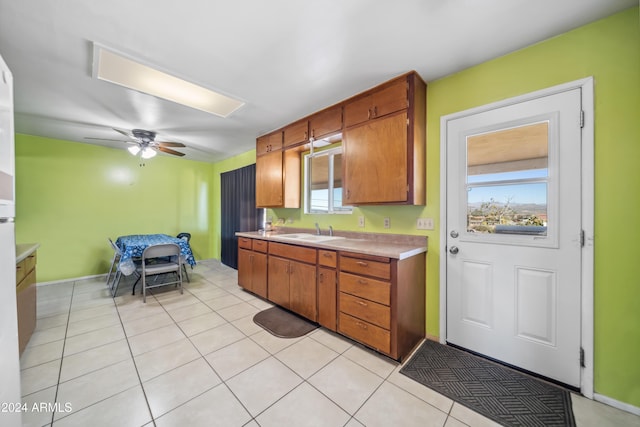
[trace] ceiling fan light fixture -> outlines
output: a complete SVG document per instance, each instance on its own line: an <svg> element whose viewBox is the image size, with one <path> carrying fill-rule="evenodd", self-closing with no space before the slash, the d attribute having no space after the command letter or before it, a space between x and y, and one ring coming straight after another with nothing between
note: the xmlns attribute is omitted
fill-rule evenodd
<svg viewBox="0 0 640 427"><path fill-rule="evenodd" d="M137 145L133 145L127 148L130 153L135 156L136 155L141 151L140 147Z"/></svg>
<svg viewBox="0 0 640 427"><path fill-rule="evenodd" d="M155 150L149 147L147 147L142 150L141 157L144 159L149 159L155 156L157 153Z"/></svg>
<svg viewBox="0 0 640 427"><path fill-rule="evenodd" d="M163 72L152 67L109 50L94 42L93 77L177 103L225 118L245 104L238 100Z"/></svg>

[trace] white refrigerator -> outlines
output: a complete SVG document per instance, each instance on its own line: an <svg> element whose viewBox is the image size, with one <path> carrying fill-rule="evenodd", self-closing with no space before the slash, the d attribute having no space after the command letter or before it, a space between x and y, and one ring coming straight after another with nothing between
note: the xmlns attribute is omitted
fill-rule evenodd
<svg viewBox="0 0 640 427"><path fill-rule="evenodd" d="M0 402L3 406L0 415L0 425L10 427L17 427L21 425L20 405L21 400L16 295L16 278L15 229L14 225L15 207L15 190L14 177L15 171L13 99L13 81L12 74L0 55L0 376L1 380L0 391Z"/></svg>

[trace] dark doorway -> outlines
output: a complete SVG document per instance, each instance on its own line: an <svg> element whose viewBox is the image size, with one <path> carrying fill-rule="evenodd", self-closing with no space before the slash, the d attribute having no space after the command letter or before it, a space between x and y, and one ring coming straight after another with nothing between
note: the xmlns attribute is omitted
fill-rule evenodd
<svg viewBox="0 0 640 427"><path fill-rule="evenodd" d="M256 208L255 189L255 163L248 166L221 174L221 262L230 267L237 269L237 238L234 234L239 231L255 231L259 229L262 223L262 210Z"/></svg>

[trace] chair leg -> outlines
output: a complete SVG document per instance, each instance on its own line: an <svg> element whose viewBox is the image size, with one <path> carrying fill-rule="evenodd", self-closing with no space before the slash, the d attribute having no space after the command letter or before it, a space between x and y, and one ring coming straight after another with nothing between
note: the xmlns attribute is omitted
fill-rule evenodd
<svg viewBox="0 0 640 427"><path fill-rule="evenodd" d="M183 262L182 267L184 271L184 275L185 273L188 282L190 283L189 275L188 275L186 267L186 263L185 265Z"/></svg>
<svg viewBox="0 0 640 427"><path fill-rule="evenodd" d="M116 260L118 256L118 254L116 253L114 253L114 257L113 257L109 272L108 272L106 280L106 285L109 286L109 281L110 283L111 276L113 273L114 266L116 265Z"/></svg>
<svg viewBox="0 0 640 427"><path fill-rule="evenodd" d="M112 297L115 297L117 293L118 286L121 279L122 274L120 270L117 270L115 275L114 278L114 282L110 287L112 295Z"/></svg>
<svg viewBox="0 0 640 427"><path fill-rule="evenodd" d="M146 303L146 275L143 274L142 276L142 280L143 296L143 303Z"/></svg>

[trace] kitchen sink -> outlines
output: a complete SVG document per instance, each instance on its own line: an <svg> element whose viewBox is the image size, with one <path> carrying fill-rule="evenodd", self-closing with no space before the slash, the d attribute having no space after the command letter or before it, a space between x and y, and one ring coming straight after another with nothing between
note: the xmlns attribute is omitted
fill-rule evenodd
<svg viewBox="0 0 640 427"><path fill-rule="evenodd" d="M289 239L295 241L322 242L334 240L343 239L345 237L335 236L321 235L317 235L306 233L297 233L293 234L286 234L274 235L273 237L284 239Z"/></svg>

